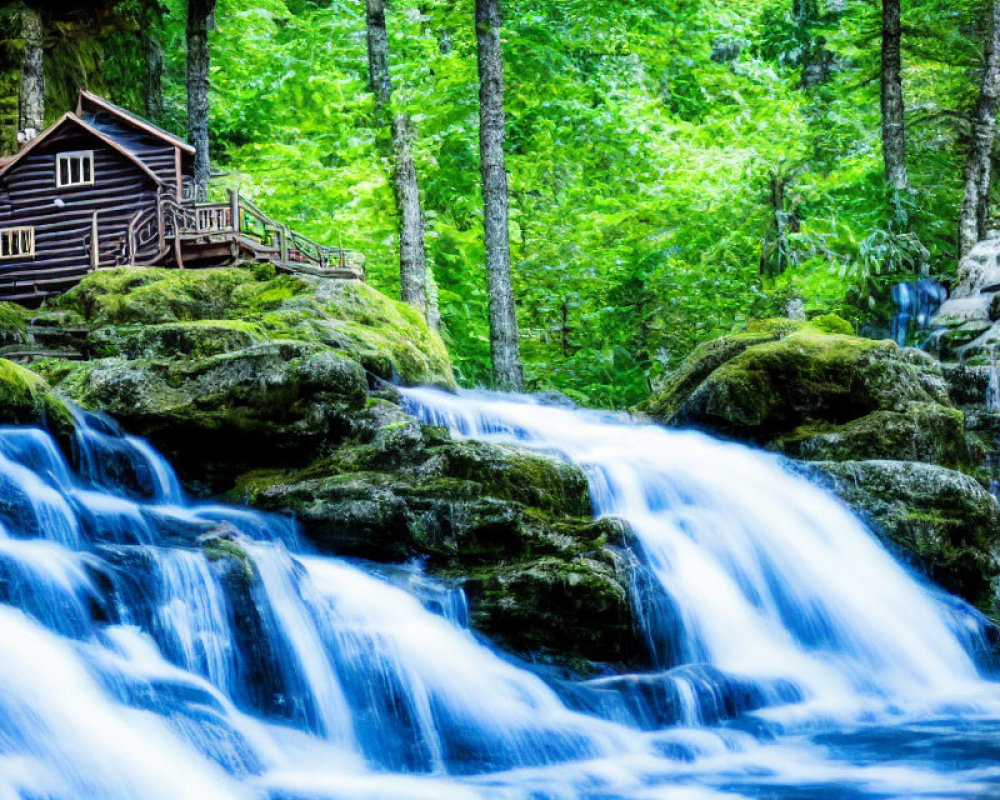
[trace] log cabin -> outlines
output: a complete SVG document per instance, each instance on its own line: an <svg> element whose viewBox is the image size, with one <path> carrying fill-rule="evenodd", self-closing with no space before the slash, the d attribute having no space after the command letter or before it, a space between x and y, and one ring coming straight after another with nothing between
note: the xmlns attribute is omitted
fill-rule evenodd
<svg viewBox="0 0 1000 800"><path fill-rule="evenodd" d="M280 270L363 280L363 258L352 251L324 246L274 220L232 189L224 202L202 202L195 198L194 148L181 139L90 92L81 91L77 107L23 145L18 153L0 161L0 299L32 305L69 289L91 271L119 266L205 267L248 261L271 262Z"/></svg>

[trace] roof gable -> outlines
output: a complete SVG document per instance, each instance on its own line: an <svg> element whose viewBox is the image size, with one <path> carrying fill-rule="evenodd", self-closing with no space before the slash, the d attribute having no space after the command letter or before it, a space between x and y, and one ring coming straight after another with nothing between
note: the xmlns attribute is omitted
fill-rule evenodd
<svg viewBox="0 0 1000 800"><path fill-rule="evenodd" d="M68 125L77 126L133 163L155 183L159 185L163 183L148 166L133 153L114 140L81 119L71 112L68 112L55 123L33 139L14 156L0 166L0 179L9 172L25 157L35 150L56 132Z"/></svg>
<svg viewBox="0 0 1000 800"><path fill-rule="evenodd" d="M81 116L88 105L110 113L131 127L158 138L188 154L195 155L195 148L180 138L137 116L97 95L85 90L81 90L76 113Z"/></svg>

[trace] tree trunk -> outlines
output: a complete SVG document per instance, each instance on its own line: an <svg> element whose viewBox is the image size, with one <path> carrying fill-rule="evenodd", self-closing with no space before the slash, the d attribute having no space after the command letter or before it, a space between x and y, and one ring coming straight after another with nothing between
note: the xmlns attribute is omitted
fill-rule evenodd
<svg viewBox="0 0 1000 800"><path fill-rule="evenodd" d="M985 239L989 226L991 181L992 171L992 160L990 152L986 152L980 165L979 194L977 205L977 217L978 239Z"/></svg>
<svg viewBox="0 0 1000 800"><path fill-rule="evenodd" d="M370 87L375 99L376 120L378 125L389 129L392 143L393 171L392 181L399 226L400 289L401 299L417 308L429 323L435 327L439 324L436 302L429 302L424 226L417 175L411 152L411 129L409 117L404 114L392 115L391 103L392 91L388 63L388 46L384 0L366 0L366 25L368 49Z"/></svg>
<svg viewBox="0 0 1000 800"><path fill-rule="evenodd" d="M201 200L207 196L210 174L209 139L209 73L210 59L208 35L216 0L188 0L187 35L187 90L188 138L195 151L195 180L197 196Z"/></svg>
<svg viewBox="0 0 1000 800"><path fill-rule="evenodd" d="M900 0L882 0L881 92L882 139L885 175L890 186L897 191L905 189L908 184L905 150L904 100L901 73L901 23Z"/></svg>
<svg viewBox="0 0 1000 800"><path fill-rule="evenodd" d="M21 12L21 33L24 43L21 70L21 87L19 131L33 130L37 134L44 128L44 95L45 91L43 46L44 32L42 14L38 8L25 4Z"/></svg>
<svg viewBox="0 0 1000 800"><path fill-rule="evenodd" d="M500 34L500 0L476 0L477 61L480 84L480 127L479 131L487 273L488 277L490 334L494 379L501 389L522 390L523 378L517 317L511 281L508 208L508 191L504 152L505 121L503 105L503 67Z"/></svg>
<svg viewBox="0 0 1000 800"><path fill-rule="evenodd" d="M429 266L426 273L427 318L427 323L434 331L440 331L441 327L441 321L438 294L438 286L432 270Z"/></svg>
<svg viewBox="0 0 1000 800"><path fill-rule="evenodd" d="M160 123L164 112L163 85L163 77L165 61L162 45L157 34L153 32L147 32L144 37L146 62L146 93L145 102L147 119L155 123Z"/></svg>
<svg viewBox="0 0 1000 800"><path fill-rule="evenodd" d="M990 27L984 49L984 64L979 97L973 114L971 142L964 172L965 186L959 221L959 257L963 258L984 234L988 213L991 157L995 139L998 107L1000 103L1000 0L996 0L992 5Z"/></svg>
<svg viewBox="0 0 1000 800"><path fill-rule="evenodd" d="M424 236L424 223L421 207L417 177L410 146L410 131L409 118L404 114L399 114L392 121L392 132L395 160L393 179L400 230L399 237L401 299L418 309L427 318L426 277L427 269Z"/></svg>

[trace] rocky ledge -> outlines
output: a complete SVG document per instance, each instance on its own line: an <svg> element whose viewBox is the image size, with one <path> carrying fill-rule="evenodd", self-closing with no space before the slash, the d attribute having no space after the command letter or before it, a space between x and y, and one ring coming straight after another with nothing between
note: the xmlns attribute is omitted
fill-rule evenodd
<svg viewBox="0 0 1000 800"><path fill-rule="evenodd" d="M986 378L977 368L941 363L924 352L852 336L848 325L834 316L808 321L774 320L752 324L747 331L718 339L697 348L646 405L644 411L665 424L694 426L730 438L746 441L808 463L803 472L839 495L880 534L887 545L935 581L996 617L995 592L1000 572L1000 506L987 489L991 477L987 465L991 438L982 423Z"/></svg>
<svg viewBox="0 0 1000 800"><path fill-rule="evenodd" d="M88 410L108 412L130 432L146 437L173 462L190 493L222 497L265 510L296 515L306 536L323 552L389 563L417 560L432 574L467 589L474 627L517 653L593 672L596 662L640 663L647 657L632 622L627 585L636 567L628 559L623 527L611 521L593 522L584 474L575 467L515 449L452 440L444 430L423 426L402 411L392 382L454 386L445 346L410 307L390 300L364 284L285 275L256 267L207 270L118 269L92 274L76 288L32 313L0 304L0 355L29 360L31 369L0 360L0 422L49 426L68 443L74 425L67 399Z"/></svg>

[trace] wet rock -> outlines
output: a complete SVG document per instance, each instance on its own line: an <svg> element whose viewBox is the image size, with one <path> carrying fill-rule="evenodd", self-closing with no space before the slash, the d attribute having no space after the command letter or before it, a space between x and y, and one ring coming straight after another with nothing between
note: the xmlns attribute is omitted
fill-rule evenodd
<svg viewBox="0 0 1000 800"><path fill-rule="evenodd" d="M822 462L814 465L814 475L857 511L892 548L917 566L938 584L987 611L992 611L995 585L1000 572L1000 504L971 476L930 464L899 461L872 460L868 461Z"/></svg>
<svg viewBox="0 0 1000 800"><path fill-rule="evenodd" d="M512 448L442 438L440 430L421 426L376 402L364 416L370 421L358 427L372 438L346 443L305 469L289 472L255 472L243 476L232 496L261 509L292 512L302 525L305 536L323 552L393 562L418 558L431 573L457 582L469 593L474 627L521 653L573 661L642 661L645 651L632 623L628 592L629 576L619 553L625 536L622 526L610 520L592 521L584 474L574 466Z"/></svg>
<svg viewBox="0 0 1000 800"><path fill-rule="evenodd" d="M350 429L349 414L364 407L367 395L365 375L359 365L331 349L301 342L266 342L246 349L210 356L181 359L101 359L49 370L60 389L85 407L108 412L131 432L148 438L177 464L183 476L195 475L216 486L255 465L286 463L310 452L328 439L342 436Z"/></svg>
<svg viewBox="0 0 1000 800"><path fill-rule="evenodd" d="M953 467L968 467L973 461L966 435L964 413L955 408L935 403L914 403L909 404L901 411L878 411L839 425L822 421L807 423L770 443L771 448L790 456L812 461L870 459L893 459L909 461L921 461Z"/></svg>
<svg viewBox="0 0 1000 800"><path fill-rule="evenodd" d="M875 341L837 333L826 333L807 326L788 331L754 332L725 337L710 346L697 349L664 388L645 407L652 416L669 424L692 425L728 436L766 444L812 422L841 425L879 411L905 413L911 403L950 405L946 384L936 363L898 347L892 341Z"/></svg>

